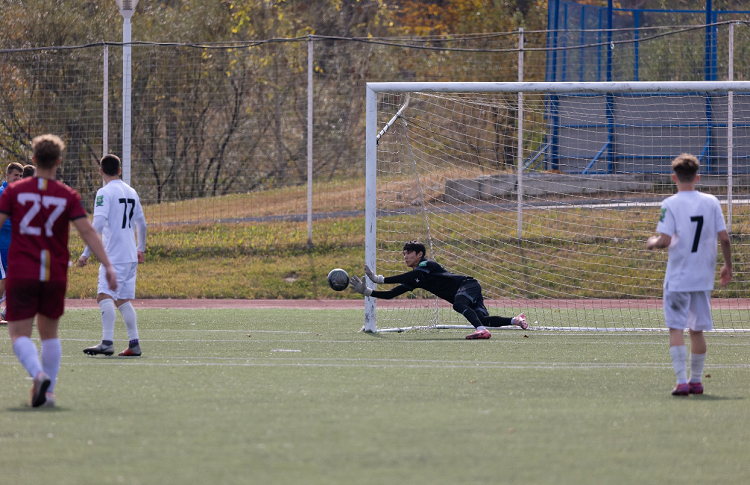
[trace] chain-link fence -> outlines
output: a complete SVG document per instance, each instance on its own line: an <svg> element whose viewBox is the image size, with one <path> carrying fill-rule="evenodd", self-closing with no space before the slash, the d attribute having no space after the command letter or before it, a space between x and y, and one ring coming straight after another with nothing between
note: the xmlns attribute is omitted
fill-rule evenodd
<svg viewBox="0 0 750 485"><path fill-rule="evenodd" d="M518 49L524 49L523 80L544 82L551 56L565 56L570 70L586 52L578 47L548 46L550 31L525 32L523 46L519 45L520 32L455 36L351 39L315 36L220 45L132 43L132 142L131 181L147 206L149 223L164 223L281 218L305 219L308 206L308 75L312 76L312 210L314 218L332 214L360 214L364 207L364 85L371 81L518 81ZM44 132L58 133L68 143L60 179L80 192L91 208L93 195L101 183L96 161L102 156L105 131L109 152L122 154L122 44L96 45L0 51L0 162L30 162L30 139ZM700 80L705 44L696 40L706 30L677 28L640 38L640 80ZM735 29L734 80L748 79L750 69L745 54L750 46L750 30L742 24ZM614 65L632 65L633 46L624 49L633 29L615 32L620 42L613 53ZM727 57L728 24L716 25L718 52ZM496 131L515 137L512 118L499 116L496 122L509 125ZM718 64L718 80L727 79L727 60ZM308 69L308 43L312 43L312 73ZM624 67L616 80L629 80Z"/></svg>

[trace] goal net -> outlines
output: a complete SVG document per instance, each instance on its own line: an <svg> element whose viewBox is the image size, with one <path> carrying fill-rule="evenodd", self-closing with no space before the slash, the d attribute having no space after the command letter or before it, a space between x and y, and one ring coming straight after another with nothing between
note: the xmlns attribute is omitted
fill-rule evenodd
<svg viewBox="0 0 750 485"><path fill-rule="evenodd" d="M513 316L524 311L532 329L664 330L661 296L668 251L647 251L645 241L655 233L661 201L677 190L671 180L671 160L682 153L696 154L701 163L699 190L716 195L721 201L733 243L734 279L727 287L713 291L714 329L731 332L750 329L750 287L744 265L750 208L750 82L633 82L629 83L369 83L367 93L367 147L366 262L386 277L408 271L401 252L404 242L416 239L423 241L430 257L452 272L475 277L482 285L486 305L492 315ZM365 327L366 331L400 331L417 327L470 326L450 305L419 289L392 301L366 298Z"/></svg>

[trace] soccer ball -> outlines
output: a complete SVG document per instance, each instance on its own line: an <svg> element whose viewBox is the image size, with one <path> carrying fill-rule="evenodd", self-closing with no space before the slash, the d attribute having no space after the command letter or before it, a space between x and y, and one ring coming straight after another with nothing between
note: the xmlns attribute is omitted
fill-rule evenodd
<svg viewBox="0 0 750 485"><path fill-rule="evenodd" d="M341 291L347 288L349 281L349 277L346 271L339 268L337 268L330 271L327 278L329 286L336 291Z"/></svg>

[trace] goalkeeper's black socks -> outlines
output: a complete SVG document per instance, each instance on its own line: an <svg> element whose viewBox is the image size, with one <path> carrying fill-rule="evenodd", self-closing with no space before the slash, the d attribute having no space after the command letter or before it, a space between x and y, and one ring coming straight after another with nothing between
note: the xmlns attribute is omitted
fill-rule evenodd
<svg viewBox="0 0 750 485"><path fill-rule="evenodd" d="M497 327L508 326L512 325L512 318L495 316L479 316L480 320L484 326L491 327Z"/></svg>

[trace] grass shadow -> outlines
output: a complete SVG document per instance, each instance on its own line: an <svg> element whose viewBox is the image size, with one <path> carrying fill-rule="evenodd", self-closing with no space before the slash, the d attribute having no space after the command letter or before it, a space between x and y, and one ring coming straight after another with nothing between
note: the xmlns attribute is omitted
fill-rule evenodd
<svg viewBox="0 0 750 485"><path fill-rule="evenodd" d="M42 407L34 408L28 405L23 405L16 407L10 407L6 408L6 412L33 412L52 413L68 411L66 408L57 406L53 407Z"/></svg>
<svg viewBox="0 0 750 485"><path fill-rule="evenodd" d="M694 395L695 394L691 396L690 395L691 399L695 399L703 401L714 401L735 400L744 400L747 398L743 397L721 396L709 394Z"/></svg>
<svg viewBox="0 0 750 485"><path fill-rule="evenodd" d="M377 332L369 332L361 331L357 333L362 333L370 337L375 338L383 339L387 337L385 334Z"/></svg>

